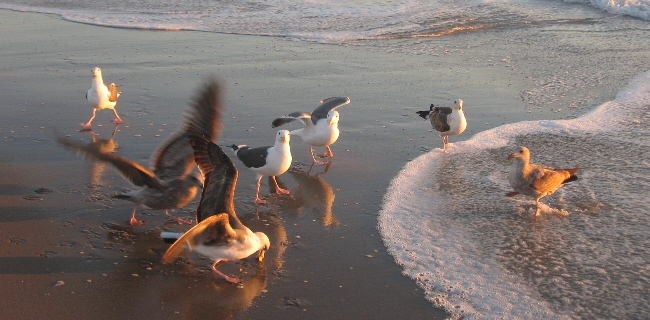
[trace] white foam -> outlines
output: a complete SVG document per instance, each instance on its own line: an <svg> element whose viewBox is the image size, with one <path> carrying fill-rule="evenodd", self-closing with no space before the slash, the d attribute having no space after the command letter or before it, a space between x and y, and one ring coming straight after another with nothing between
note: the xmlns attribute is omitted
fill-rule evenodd
<svg viewBox="0 0 650 320"><path fill-rule="evenodd" d="M634 310L619 310L613 300L642 299L648 288L635 297L628 297L627 282L644 281L645 271L637 269L650 267L650 260L642 267L635 261L611 258L611 253L619 250L642 253L649 244L644 235L650 224L644 213L611 208L616 206L650 207L646 197L629 195L627 191L615 192L610 190L631 180L642 180L638 188L650 188L650 183L644 177L650 170L647 164L641 169L630 169L625 157L606 159L601 156L623 146L647 146L650 139L647 110L650 104L650 73L640 76L612 101L577 119L552 121L527 121L503 126L477 134L469 140L453 144L447 155L437 149L421 156L406 165L389 186L379 216L379 228L390 253L404 269L404 274L415 280L433 304L444 309L456 318L517 319L538 319L606 317L628 313L632 316L650 313L650 303L635 304ZM503 195L508 191L506 156L521 141L532 144L534 150L547 150L546 161L564 162L560 158L572 152L557 152L557 146L570 148L576 158L571 161L582 161L581 179L572 186L566 186L545 201L539 221L531 217L532 201L528 199L510 200ZM633 215L639 231L633 230L627 223L618 221L617 214ZM620 247L611 242L621 242L612 232L640 238ZM626 274L630 278L614 280L616 273ZM620 133L639 132L635 138ZM542 158L545 154L533 154L533 160ZM609 292L597 292L605 285ZM606 296L611 307L601 301ZM593 292L593 298L583 292ZM600 257L609 257L606 262Z"/></svg>

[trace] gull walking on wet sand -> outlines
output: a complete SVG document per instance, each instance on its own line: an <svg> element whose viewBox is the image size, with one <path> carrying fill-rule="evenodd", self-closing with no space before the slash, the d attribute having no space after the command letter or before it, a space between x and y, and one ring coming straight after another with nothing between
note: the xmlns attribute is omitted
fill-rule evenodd
<svg viewBox="0 0 650 320"><path fill-rule="evenodd" d="M211 137L217 134L221 116L221 100L220 85L217 80L211 80L203 88L189 109L185 122L178 132L162 143L152 155L151 170L135 162L112 153L104 152L85 146L66 138L59 138L58 142L65 147L82 155L112 164L117 171L130 182L142 189L127 193L115 195L114 198L130 201L135 203L130 221L130 225L143 225L142 221L135 218L138 207L155 210L165 210L165 214L180 224L189 224L193 222L174 217L168 213L168 209L181 208L194 199L198 191L203 185L202 176L197 172L192 172L196 165L194 158L194 153L189 141L189 130L198 130Z"/></svg>
<svg viewBox="0 0 650 320"><path fill-rule="evenodd" d="M122 94L117 90L118 86L113 83L105 85L103 81L101 68L95 66L92 70L93 79L90 88L86 94L86 98L93 109L93 114L87 123L81 125L85 127L90 127L92 122L96 115L96 111L102 109L111 109L114 113L116 118L112 122L116 124L120 124L124 122L122 120L115 109L118 97Z"/></svg>
<svg viewBox="0 0 650 320"><path fill-rule="evenodd" d="M276 180L276 176L280 175L286 172L291 165L292 159L290 148L290 132L286 130L279 130L276 135L274 146L251 148L246 145L230 145L235 152L236 156L241 160L243 164L257 174L257 186L256 190L255 203L262 204L267 202L259 197L259 193L262 176L270 176L274 183L277 194L289 194L291 191L280 188Z"/></svg>
<svg viewBox="0 0 650 320"><path fill-rule="evenodd" d="M530 152L528 148L524 147L519 147L507 158L512 161L512 165L508 177L509 182L515 191L505 194L510 197L521 194L535 198L536 205L535 216L539 216L539 207L540 199L544 197L552 194L560 187L569 182L579 179L575 174L580 168L566 169L557 169L547 166L530 163Z"/></svg>
<svg viewBox="0 0 650 320"><path fill-rule="evenodd" d="M273 128L289 123L295 120L299 120L304 124L304 128L291 131L291 134L299 136L310 146L310 152L313 162L318 165L325 163L317 160L314 155L313 147L325 147L327 151L324 156L331 158L334 156L329 146L338 140L339 134L338 124L340 115L335 109L342 106L350 103L349 97L335 97L321 101L322 104L313 111L311 115L305 112L294 112L282 117L275 119L272 123Z"/></svg>
<svg viewBox="0 0 650 320"><path fill-rule="evenodd" d="M169 247L163 257L163 263L172 263L185 248L211 258L215 263L210 267L214 274L232 283L240 283L241 279L228 276L216 269L221 262L235 262L258 252L258 262L263 261L265 253L270 247L269 238L262 232L253 232L239 220L234 210L234 195L238 173L237 169L221 148L202 135L196 133L189 136L195 152L196 161L205 179L205 183L197 213L197 219L199 223L185 233Z"/></svg>
<svg viewBox="0 0 650 320"><path fill-rule="evenodd" d="M467 124L463 110L463 100L458 99L454 101L454 107L436 107L431 103L429 111L418 111L417 114L426 120L429 120L432 126L439 134L442 138L442 148L445 153L448 142L448 136L453 136L461 134L466 128Z"/></svg>

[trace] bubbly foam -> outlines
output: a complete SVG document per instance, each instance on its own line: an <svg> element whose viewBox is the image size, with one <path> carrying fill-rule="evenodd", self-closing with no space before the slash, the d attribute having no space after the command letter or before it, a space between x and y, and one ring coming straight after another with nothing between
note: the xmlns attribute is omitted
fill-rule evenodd
<svg viewBox="0 0 650 320"><path fill-rule="evenodd" d="M650 312L648 281L650 258L646 251L650 243L645 235L650 227L650 202L644 194L650 187L650 167L648 149L650 138L650 73L639 77L612 101L577 119L550 121L528 121L506 125L477 134L469 140L453 144L447 155L436 149L413 160L393 180L385 196L379 219L379 227L385 243L406 275L415 280L425 291L428 299L457 318L522 319L581 318L641 318ZM542 216L534 219L534 200L524 198L506 198L505 193L511 190L507 182L508 156L518 144L531 148L533 162L560 167L581 166L580 180L562 187L556 194L543 199Z"/></svg>

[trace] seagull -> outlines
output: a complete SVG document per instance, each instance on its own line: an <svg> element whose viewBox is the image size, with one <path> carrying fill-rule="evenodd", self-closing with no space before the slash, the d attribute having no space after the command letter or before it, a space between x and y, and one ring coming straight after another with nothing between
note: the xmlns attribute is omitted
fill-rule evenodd
<svg viewBox="0 0 650 320"><path fill-rule="evenodd" d="M289 168L292 161L292 157L289 143L291 133L287 130L279 130L276 135L274 146L251 148L246 145L230 145L236 155L244 164L247 167L257 174L257 186L255 203L260 204L266 204L265 200L259 198L259 192L262 176L270 176L275 184L276 192L280 194L289 194L291 191L280 188L276 180L275 176L285 173Z"/></svg>
<svg viewBox="0 0 650 320"><path fill-rule="evenodd" d="M539 216L539 203L541 198L553 194L555 191L566 183L579 179L575 174L580 168L566 169L557 169L542 165L534 164L530 164L530 152L528 148L522 146L517 148L514 153L509 156L508 160L514 159L508 177L509 182L515 191L507 193L507 196L512 197L521 194L535 198L536 206L535 216Z"/></svg>
<svg viewBox="0 0 650 320"><path fill-rule="evenodd" d="M117 90L118 86L113 83L105 85L102 78L102 73L100 67L96 67L92 69L93 80L89 89L86 94L86 98L91 106L93 107L93 112L92 116L87 123L81 125L85 127L90 127L92 122L96 115L96 111L102 109L111 109L114 113L116 117L112 122L116 124L124 123L114 108L117 102L118 97L122 94Z"/></svg>
<svg viewBox="0 0 650 320"><path fill-rule="evenodd" d="M129 193L114 195L114 198L130 201L135 203L130 221L130 225L143 225L143 221L134 218L138 207L155 210L165 210L165 214L180 224L191 224L192 222L175 217L169 214L167 210L181 208L194 199L198 191L203 185L202 176L197 172L192 172L195 165L194 154L189 141L189 130L199 130L211 137L217 134L221 116L221 103L219 82L211 79L197 96L190 108L184 124L178 132L162 143L152 155L151 170L135 162L112 153L101 151L61 137L58 142L65 147L82 155L112 164L117 171L134 185L143 188Z"/></svg>
<svg viewBox="0 0 650 320"><path fill-rule="evenodd" d="M320 165L325 163L317 160L314 155L313 147L325 147L327 151L325 156L332 158L333 154L329 146L338 140L339 133L338 125L339 117L339 113L335 109L351 102L349 97L334 97L321 101L322 104L313 111L311 115L305 112L294 112L282 117L276 118L272 123L273 128L289 123L297 119L301 120L306 127L291 131L292 135L300 136L306 143L310 145L310 152L314 163Z"/></svg>
<svg viewBox="0 0 650 320"><path fill-rule="evenodd" d="M253 232L238 219L234 209L234 195L238 173L237 169L221 148L199 133L195 133L190 136L190 143L194 149L196 161L204 177L205 182L199 206L197 210L197 224L185 233L169 247L163 257L163 263L171 263L187 247L191 251L195 251L215 261L211 268L215 275L219 276L231 283L240 283L241 279L228 276L217 270L217 266L222 262L235 262L258 252L257 261L261 262L264 258L265 253L270 247L269 238L262 232Z"/></svg>
<svg viewBox="0 0 650 320"><path fill-rule="evenodd" d="M464 100L458 99L454 101L454 107L435 107L431 103L429 111L417 111L418 116L430 121L432 126L439 134L442 138L443 151L446 152L446 147L448 144L448 136L452 135L452 136L461 134L466 129L467 123L462 109Z"/></svg>

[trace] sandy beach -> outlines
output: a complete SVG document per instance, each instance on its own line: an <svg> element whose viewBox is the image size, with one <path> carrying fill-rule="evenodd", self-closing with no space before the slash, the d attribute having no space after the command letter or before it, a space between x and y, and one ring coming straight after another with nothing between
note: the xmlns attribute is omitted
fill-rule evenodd
<svg viewBox="0 0 650 320"><path fill-rule="evenodd" d="M401 274L402 270L387 253L377 230L377 216L386 187L407 161L440 146L440 139L414 111L427 109L430 103L450 103L457 98L463 99L469 126L463 135L449 139L453 143L495 126L516 121L564 117L578 110L533 110L524 108L520 93L534 81L522 71L512 68L505 54L478 61L470 48L445 39L440 42L451 54L396 56L363 47L292 42L275 38L181 31L161 32L101 27L65 21L53 15L0 11L0 40L2 99L0 174L0 318L7 319L145 319L353 319L445 319L445 312L433 308L413 281ZM332 148L335 155L330 166L312 167L307 145L299 139L291 140L294 166L278 180L293 193L287 196L270 195L267 180L261 189L271 205L254 206L254 175L234 159L240 171L236 200L237 212L251 229L268 233L273 245L262 268L252 261L222 267L224 273L243 276L243 286L232 285L210 274L210 261L193 253L168 266L159 262L168 245L159 240L160 230L181 231L188 229L167 219L163 212L147 210L137 216L147 222L143 227L128 226L132 204L109 197L117 192L134 189L109 166L85 161L55 144L55 133L113 150L146 166L153 150L176 129L195 90L212 74L226 80L226 112L219 144L271 145L276 129L270 128L273 118L294 111L310 111L327 97L346 96L353 102L339 109L341 136ZM112 111L99 111L91 132L79 132L92 113L84 98L94 66L102 67L105 82L121 85L122 94L116 108L125 123L117 127L111 123ZM611 97L626 79L622 77L603 83L603 97ZM199 197L189 205L174 214L191 219ZM600 101L596 99L581 105L587 109Z"/></svg>

